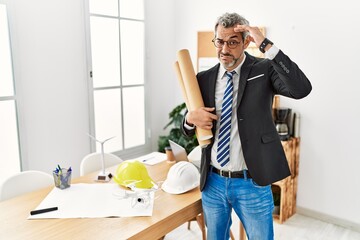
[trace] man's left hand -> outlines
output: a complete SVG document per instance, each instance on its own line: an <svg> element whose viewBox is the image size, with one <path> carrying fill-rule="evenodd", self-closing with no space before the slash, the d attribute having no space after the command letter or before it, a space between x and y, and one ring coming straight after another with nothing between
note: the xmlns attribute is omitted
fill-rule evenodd
<svg viewBox="0 0 360 240"><path fill-rule="evenodd" d="M265 38L259 28L255 26L255 27L250 26L246 25L237 25L234 29L235 32L249 32L248 38L252 43L253 41L258 48L262 42L263 42Z"/></svg>

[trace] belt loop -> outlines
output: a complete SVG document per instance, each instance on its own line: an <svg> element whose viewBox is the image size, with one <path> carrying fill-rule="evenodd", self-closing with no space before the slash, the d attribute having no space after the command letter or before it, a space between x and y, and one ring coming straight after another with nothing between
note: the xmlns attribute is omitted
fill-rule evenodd
<svg viewBox="0 0 360 240"><path fill-rule="evenodd" d="M229 176L227 177L231 178L231 171L228 171Z"/></svg>
<svg viewBox="0 0 360 240"><path fill-rule="evenodd" d="M247 170L243 170L244 181L245 180L247 180Z"/></svg>

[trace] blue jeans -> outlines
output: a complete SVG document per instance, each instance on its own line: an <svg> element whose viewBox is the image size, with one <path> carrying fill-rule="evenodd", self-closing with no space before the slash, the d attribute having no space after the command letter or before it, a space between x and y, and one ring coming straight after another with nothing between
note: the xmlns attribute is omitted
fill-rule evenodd
<svg viewBox="0 0 360 240"><path fill-rule="evenodd" d="M229 235L230 227L232 223L231 216L232 208L234 210L244 226L247 236L249 240L274 240L272 212L274 207L272 193L270 185L265 187L259 186L250 178L226 178L210 171L207 180L206 185L202 193L202 205L204 213L205 221L207 228L207 240L222 240L229 239Z"/></svg>

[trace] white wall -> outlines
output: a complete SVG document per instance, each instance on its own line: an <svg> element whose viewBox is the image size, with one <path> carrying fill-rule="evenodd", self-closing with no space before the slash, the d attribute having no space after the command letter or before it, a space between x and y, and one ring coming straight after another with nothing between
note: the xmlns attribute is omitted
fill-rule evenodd
<svg viewBox="0 0 360 240"><path fill-rule="evenodd" d="M23 169L37 169L51 173L58 163L63 167L78 166L83 156L90 152L90 142L86 134L89 130L88 101L86 75L86 55L83 1L79 0L53 0L49 1L41 0L15 0L8 2L8 8L12 38L15 77L20 116L21 138ZM79 171L73 171L76 175Z"/></svg>
<svg viewBox="0 0 360 240"><path fill-rule="evenodd" d="M146 85L149 92L147 97L150 108L149 114L150 116L152 135L152 149L157 152L157 139L159 135L166 135L169 129L163 130L163 127L169 122L168 113L178 104L182 102L182 98L174 97L174 93L178 93L178 83L175 77L175 73L173 69L173 65L175 61L176 54L175 49L175 43L176 31L174 15L175 11L174 5L174 1L162 0L153 0L149 1L145 1L146 5L146 10L145 14L146 26Z"/></svg>
<svg viewBox="0 0 360 240"><path fill-rule="evenodd" d="M297 201L298 207L314 211L355 223L360 227L360 176L359 172L360 164L358 153L360 128L359 122L360 114L360 94L356 94L360 86L360 79L357 73L359 62L360 49L357 43L360 38L360 32L358 28L360 21L356 14L360 10L355 1L313 1L309 0L290 2L285 0L253 1L210 0L184 0L176 2L176 49L188 48L192 54L192 58L195 65L196 53L196 31L212 30L217 17L225 12L237 12L247 18L251 24L266 27L268 37L297 63L306 74L313 84L313 92L306 98L299 101L281 98L281 106L288 107L301 113L301 146L299 179Z"/></svg>
<svg viewBox="0 0 360 240"><path fill-rule="evenodd" d="M146 83L149 90L147 96L151 123L153 151L157 149L157 137L165 132L162 128L168 121L168 113L177 104L183 101L173 69L176 51L183 48L189 49L195 64L196 56L196 31L212 30L216 17L227 11L240 13L250 20L252 24L266 27L268 37L297 62L313 83L313 91L309 97L299 101L281 98L281 105L289 107L301 113L301 150L298 201L299 207L360 224L360 190L358 186L360 182L360 163L357 150L359 142L360 128L358 124L360 115L360 95L355 92L360 86L360 80L357 74L357 67L360 50L357 46L360 33L357 29L360 20L356 15L360 10L355 1L347 0L333 3L324 0L318 1L303 0L297 3L280 0L261 1L201 0L194 1L190 0L146 0L146 34L147 40L146 65ZM86 55L83 0L11 0L9 4L9 14L13 39L15 76L19 86L17 90L22 97L20 101L21 121L25 123L22 127L22 146L24 150L24 169L35 169L51 172L56 164L76 166L84 155L90 152L90 142L85 133L89 128L87 85L86 78Z"/></svg>
<svg viewBox="0 0 360 240"><path fill-rule="evenodd" d="M72 166L75 176L79 175L78 167L82 157L91 152L90 139L86 134L89 130L89 120L87 75L84 0L10 0L1 0L8 4L12 41L15 78L19 109L23 170L34 169L51 172L58 163L62 166ZM177 88L177 81L174 77L173 66L175 55L174 1L156 0L146 2L145 16L146 20L146 85L148 90L146 94L151 130L153 139L151 144L153 151L157 150L157 137L168 132L162 128L169 122L168 114L174 106L182 101L173 96Z"/></svg>

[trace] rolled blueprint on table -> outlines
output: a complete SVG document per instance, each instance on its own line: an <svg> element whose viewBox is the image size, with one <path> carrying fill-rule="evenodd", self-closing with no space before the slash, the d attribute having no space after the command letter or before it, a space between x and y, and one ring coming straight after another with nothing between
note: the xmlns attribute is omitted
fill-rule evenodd
<svg viewBox="0 0 360 240"><path fill-rule="evenodd" d="M184 99L188 109L191 111L199 108L204 106L204 105L200 90L192 64L190 56L189 51L185 49L179 51L177 55L178 59L178 64L175 64L175 68L177 75L180 84ZM196 135L199 142L200 146L204 147L210 143L210 140L213 136L211 130L207 130L196 127Z"/></svg>

